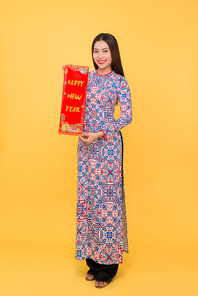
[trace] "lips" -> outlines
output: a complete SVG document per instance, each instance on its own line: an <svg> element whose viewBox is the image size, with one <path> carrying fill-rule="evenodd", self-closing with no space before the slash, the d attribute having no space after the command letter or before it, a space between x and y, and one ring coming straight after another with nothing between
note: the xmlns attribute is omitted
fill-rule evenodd
<svg viewBox="0 0 198 296"><path fill-rule="evenodd" d="M107 61L103 60L98 60L99 65L100 64L103 64Z"/></svg>

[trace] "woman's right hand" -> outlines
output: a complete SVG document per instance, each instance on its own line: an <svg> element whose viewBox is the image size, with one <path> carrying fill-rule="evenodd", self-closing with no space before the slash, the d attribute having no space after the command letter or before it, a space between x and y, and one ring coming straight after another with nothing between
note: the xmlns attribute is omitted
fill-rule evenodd
<svg viewBox="0 0 198 296"><path fill-rule="evenodd" d="M65 65L63 65L62 67L63 77L64 75L65 69ZM73 65L73 63L69 64L66 65Z"/></svg>
<svg viewBox="0 0 198 296"><path fill-rule="evenodd" d="M63 75L64 77L65 65L62 66Z"/></svg>

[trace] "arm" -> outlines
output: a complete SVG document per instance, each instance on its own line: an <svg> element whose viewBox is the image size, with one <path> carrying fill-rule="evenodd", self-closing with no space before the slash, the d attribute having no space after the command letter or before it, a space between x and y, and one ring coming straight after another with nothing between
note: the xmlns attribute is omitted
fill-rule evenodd
<svg viewBox="0 0 198 296"><path fill-rule="evenodd" d="M108 124L105 123L102 129L104 133L104 138L108 140L109 138L113 136L115 132L117 132L125 126L131 123L132 119L132 112L131 95L128 83L124 77L122 77L120 81L119 86L117 90L118 99L119 101L121 114L119 118L113 122Z"/></svg>

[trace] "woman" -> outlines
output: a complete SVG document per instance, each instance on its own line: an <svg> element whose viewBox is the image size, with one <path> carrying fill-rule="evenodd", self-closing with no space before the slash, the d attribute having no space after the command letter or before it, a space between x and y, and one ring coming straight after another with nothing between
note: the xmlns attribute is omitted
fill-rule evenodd
<svg viewBox="0 0 198 296"><path fill-rule="evenodd" d="M95 37L92 46L92 54L94 66L96 70L89 72L83 133L79 136L78 151L78 181L77 214L76 251L76 260L82 260L86 259L87 264L90 268L86 276L86 280L95 280L95 287L100 288L105 287L113 279L117 272L118 264L122 262L122 251L128 252L128 247L124 196L122 166L122 138L120 129L132 122L132 110L130 94L130 90L124 75L118 45L115 37L110 34L102 33ZM114 118L114 111L116 103L119 100L121 115L116 121Z"/></svg>

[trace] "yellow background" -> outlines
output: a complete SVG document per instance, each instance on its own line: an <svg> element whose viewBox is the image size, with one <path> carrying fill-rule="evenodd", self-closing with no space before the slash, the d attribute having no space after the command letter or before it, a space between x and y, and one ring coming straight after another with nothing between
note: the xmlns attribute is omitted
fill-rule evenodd
<svg viewBox="0 0 198 296"><path fill-rule="evenodd" d="M91 293L107 295L159 296L172 295L180 295L193 296L198 294L197 280L198 242L197 228L198 222L197 212L198 206L198 90L197 86L198 72L198 22L197 18L198 8L197 1L155 0L92 1L42 0L29 1L21 0L2 1L0 12L1 36L0 81L1 105L1 137L0 172L1 176L0 199L0 295L5 296L17 295L24 296L87 295ZM63 82L62 65L69 63L88 66L93 70L90 47L93 39L100 32L108 32L116 36L119 43L124 70L131 89L133 108L133 121L131 125L123 129L124 143L124 167L130 253L124 255L124 264L120 266L119 272L113 283L100 292L94 288L94 283L85 282L84 277L87 269L85 263L75 261L75 228L77 157L77 137L58 135L58 129Z"/></svg>

